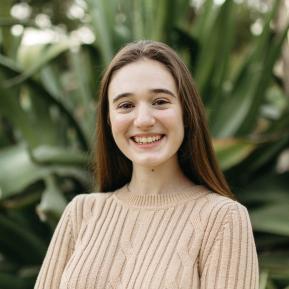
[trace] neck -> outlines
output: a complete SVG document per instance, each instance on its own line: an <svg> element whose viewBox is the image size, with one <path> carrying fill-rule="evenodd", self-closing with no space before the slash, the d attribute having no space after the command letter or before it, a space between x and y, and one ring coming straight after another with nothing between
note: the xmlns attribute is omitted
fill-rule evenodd
<svg viewBox="0 0 289 289"><path fill-rule="evenodd" d="M187 188L196 185L184 175L177 161L171 160L169 164L167 163L163 165L155 167L140 166L135 164L133 166L133 171L131 180L128 186L128 190L132 193L144 195L148 194L153 195L157 195L167 193L172 193L181 188Z"/></svg>

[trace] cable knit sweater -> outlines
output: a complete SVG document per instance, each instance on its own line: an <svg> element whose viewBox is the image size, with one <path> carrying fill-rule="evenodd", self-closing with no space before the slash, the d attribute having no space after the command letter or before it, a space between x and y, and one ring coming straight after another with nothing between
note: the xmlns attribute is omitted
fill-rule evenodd
<svg viewBox="0 0 289 289"><path fill-rule="evenodd" d="M124 187L114 192L102 193L80 194L69 203L61 217L51 241L35 285L34 289L182 289L258 289L259 273L257 254L250 221L247 209L238 202L210 191L202 186L196 186L188 190L170 194L148 195L139 195L130 192Z"/></svg>

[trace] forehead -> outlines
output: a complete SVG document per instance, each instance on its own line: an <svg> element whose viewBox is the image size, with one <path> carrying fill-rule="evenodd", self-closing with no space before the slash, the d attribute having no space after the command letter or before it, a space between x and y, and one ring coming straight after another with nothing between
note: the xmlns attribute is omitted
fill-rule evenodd
<svg viewBox="0 0 289 289"><path fill-rule="evenodd" d="M117 94L122 93L139 93L153 89L158 88L163 88L171 90L173 93L177 94L175 81L171 74L163 64L157 61L152 60L148 59L143 59L126 65L117 71L113 75L108 88L108 95L110 98Z"/></svg>

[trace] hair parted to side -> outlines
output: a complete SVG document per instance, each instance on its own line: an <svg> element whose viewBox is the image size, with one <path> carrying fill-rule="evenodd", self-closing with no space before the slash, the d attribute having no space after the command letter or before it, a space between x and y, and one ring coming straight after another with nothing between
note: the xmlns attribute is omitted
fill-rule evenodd
<svg viewBox="0 0 289 289"><path fill-rule="evenodd" d="M183 120L185 128L185 133L183 142L178 152L178 159L184 174L196 184L203 185L209 189L221 195L236 199L231 191L219 166L216 158L208 128L204 106L195 88L193 80L189 71L186 66L173 49L163 43L149 40L142 40L130 43L123 47L114 57L104 73L99 88L99 97L97 111L96 138L95 163L93 164L97 182L98 190L103 192L112 191L121 187L131 180L132 172L132 163L118 148L113 138L109 122L108 88L114 73L126 65L139 60L145 58L157 61L163 64L172 75L175 81L183 112Z"/></svg>

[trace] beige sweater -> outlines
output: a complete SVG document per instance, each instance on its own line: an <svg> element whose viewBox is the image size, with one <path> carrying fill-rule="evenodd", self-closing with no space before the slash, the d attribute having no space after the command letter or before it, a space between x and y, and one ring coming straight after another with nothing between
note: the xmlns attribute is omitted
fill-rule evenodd
<svg viewBox="0 0 289 289"><path fill-rule="evenodd" d="M50 244L35 285L34 289L160 289L258 289L259 273L257 254L250 221L247 209L240 203L207 190L204 186L196 186L192 189L171 194L151 195L136 195L131 193L124 187L114 193L95 193L78 195L67 206L58 224Z"/></svg>

